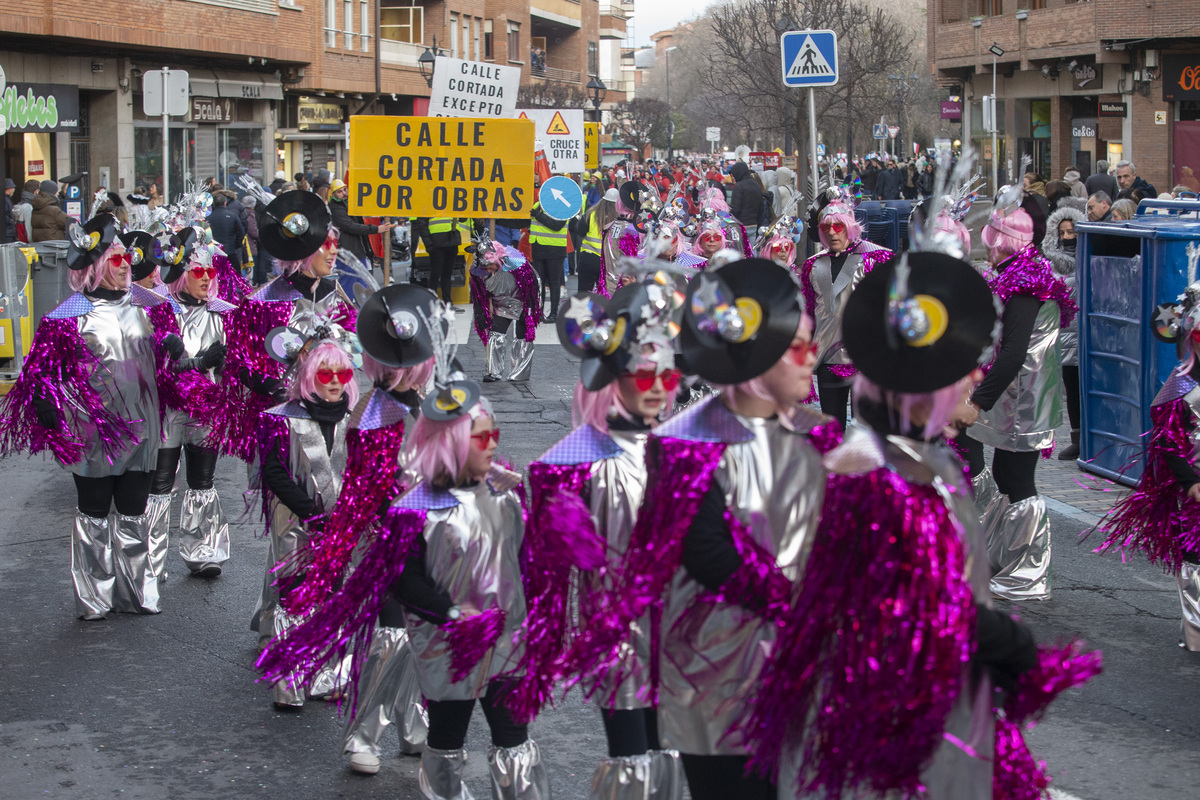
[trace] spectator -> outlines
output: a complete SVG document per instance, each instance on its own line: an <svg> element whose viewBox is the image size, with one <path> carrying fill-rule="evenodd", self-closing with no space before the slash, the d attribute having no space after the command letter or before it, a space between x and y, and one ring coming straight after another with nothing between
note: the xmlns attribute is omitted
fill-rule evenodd
<svg viewBox="0 0 1200 800"><path fill-rule="evenodd" d="M901 183L901 174L894 161L889 161L886 168L879 173L876 180L876 195L879 200L883 201L896 200L900 199Z"/></svg>
<svg viewBox="0 0 1200 800"><path fill-rule="evenodd" d="M294 188L298 190L310 190L310 186L307 177L304 172L296 172L293 177Z"/></svg>
<svg viewBox="0 0 1200 800"><path fill-rule="evenodd" d="M1122 160L1116 164L1116 181L1121 190L1140 190L1143 197L1156 197L1158 193L1155 187L1136 174L1136 168L1130 160Z"/></svg>
<svg viewBox="0 0 1200 800"><path fill-rule="evenodd" d="M18 241L17 237L16 220L14 215L12 198L16 189L16 183L10 178L6 177L2 209L0 213L0 243L10 243Z"/></svg>
<svg viewBox="0 0 1200 800"><path fill-rule="evenodd" d="M877 179L880 171L877 160L871 159L867 162L867 166L861 170L860 175L864 191L864 193L872 197L876 196Z"/></svg>
<svg viewBox="0 0 1200 800"><path fill-rule="evenodd" d="M1099 191L1094 193L1088 198L1087 207L1088 220L1094 222L1103 222L1111 220L1111 214L1112 198L1105 192Z"/></svg>
<svg viewBox="0 0 1200 800"><path fill-rule="evenodd" d="M213 193L213 205L208 220L214 242L220 245L234 268L240 272L242 267L242 243L246 235L246 231L236 211L228 206L230 193L225 190L218 190Z"/></svg>
<svg viewBox="0 0 1200 800"><path fill-rule="evenodd" d="M761 205L762 190L759 184L753 179L751 171L745 162L739 161L730 169L730 174L734 181L729 205L731 214L743 225L750 229L754 228L758 222Z"/></svg>
<svg viewBox="0 0 1200 800"><path fill-rule="evenodd" d="M1137 205L1129 198L1117 200L1112 206L1110 212L1111 221L1124 221L1131 220L1137 212Z"/></svg>
<svg viewBox="0 0 1200 800"><path fill-rule="evenodd" d="M31 221L32 209L32 201L36 196L39 189L39 182L35 180L29 180L23 185L20 201L15 204L13 210L17 233L17 239L24 243L30 243L32 234L32 225Z"/></svg>
<svg viewBox="0 0 1200 800"><path fill-rule="evenodd" d="M1071 195L1085 200L1088 195L1088 191L1083 182L1081 174L1076 168L1069 168L1064 174L1062 181L1067 184L1069 190Z"/></svg>
<svg viewBox="0 0 1200 800"><path fill-rule="evenodd" d="M1054 180L1045 184L1045 196L1048 202L1049 214L1053 214L1058 208L1062 198L1072 196L1073 188L1065 181Z"/></svg>
<svg viewBox="0 0 1200 800"><path fill-rule="evenodd" d="M915 201L919 193L919 189L920 177L917 171L915 164L910 162L902 172L903 179L902 194L903 198L911 201Z"/></svg>
<svg viewBox="0 0 1200 800"><path fill-rule="evenodd" d="M285 171L280 170L275 173L274 178L269 188L272 194L278 194L281 188L287 180Z"/></svg>
<svg viewBox="0 0 1200 800"><path fill-rule="evenodd" d="M780 167L776 172L776 180L774 213L776 218L788 211L794 216L799 216L799 208L789 208L796 195L796 190L794 186L794 173L789 167Z"/></svg>
<svg viewBox="0 0 1200 800"><path fill-rule="evenodd" d="M269 256L264 249L258 247L259 229L257 209L257 197L248 194L241 202L247 213L246 240L249 256L253 263L252 283L256 286L266 283L269 275L268 268L268 260Z"/></svg>
<svg viewBox="0 0 1200 800"><path fill-rule="evenodd" d="M918 188L923 199L932 196L934 190L936 178L932 162L926 161L920 176Z"/></svg>
<svg viewBox="0 0 1200 800"><path fill-rule="evenodd" d="M369 270L373 270L374 262L374 255L368 236L378 233L385 233L393 227L392 223L366 224L361 216L350 216L347 203L348 189L343 181L337 179L332 182L329 206L334 226L338 228L341 234L339 249L347 251L360 261Z"/></svg>
<svg viewBox="0 0 1200 800"><path fill-rule="evenodd" d="M774 182L774 174L772 170L768 181L766 173L752 173L752 178L759 187L761 195L759 212L757 218L757 227L761 228L769 226L773 218L772 214L773 208L773 199L767 184Z"/></svg>
<svg viewBox="0 0 1200 800"><path fill-rule="evenodd" d="M50 179L40 182L38 192L32 201L31 230L31 242L62 240L66 239L66 230L70 219L58 203L58 184Z"/></svg>
<svg viewBox="0 0 1200 800"><path fill-rule="evenodd" d="M1118 193L1119 189L1116 179L1108 174L1109 162L1100 159L1096 164L1096 172L1085 180L1085 187L1089 197L1093 196L1098 192L1103 192L1111 199Z"/></svg>
<svg viewBox="0 0 1200 800"><path fill-rule="evenodd" d="M311 183L311 190L316 194L325 202L329 203L331 179L329 171L322 168L316 172Z"/></svg>

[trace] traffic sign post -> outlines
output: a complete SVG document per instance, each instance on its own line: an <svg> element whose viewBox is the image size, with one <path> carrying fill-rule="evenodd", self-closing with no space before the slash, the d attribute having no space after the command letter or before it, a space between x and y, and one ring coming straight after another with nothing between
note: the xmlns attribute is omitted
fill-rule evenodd
<svg viewBox="0 0 1200 800"><path fill-rule="evenodd" d="M188 113L189 87L189 74L182 70L171 70L166 66L159 71L149 71L143 75L143 110L147 117L162 115L162 170L163 184L162 195L166 203L170 202L169 177L169 119L170 115L183 116Z"/></svg>
<svg viewBox="0 0 1200 800"><path fill-rule="evenodd" d="M801 30L784 32L781 37L782 77L785 86L808 89L809 116L809 144L811 164L810 174L813 198L817 195L819 186L815 97L814 86L826 87L835 85L838 81L838 61L836 32L829 30Z"/></svg>
<svg viewBox="0 0 1200 800"><path fill-rule="evenodd" d="M578 214L583 209L584 195L578 183L566 176L554 176L541 185L538 195L538 200L543 211L552 218L560 220L569 220Z"/></svg>

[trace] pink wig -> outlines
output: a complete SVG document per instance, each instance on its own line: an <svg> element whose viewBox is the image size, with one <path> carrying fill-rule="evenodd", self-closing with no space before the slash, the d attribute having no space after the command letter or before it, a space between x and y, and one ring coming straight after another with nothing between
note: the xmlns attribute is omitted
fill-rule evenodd
<svg viewBox="0 0 1200 800"><path fill-rule="evenodd" d="M721 246L718 250L725 248L727 243L726 237L723 228L719 227L713 228L702 228L697 234L696 239L692 246L690 252L697 255L704 255L701 244L701 239L706 235L717 234L720 238L721 242Z"/></svg>
<svg viewBox="0 0 1200 800"><path fill-rule="evenodd" d="M481 400L469 413L446 422L434 421L423 415L418 418L404 446L410 456L409 469L419 477L439 485L457 485L460 481L467 462L471 440L471 430L474 420L482 416L494 418L490 405L486 400Z"/></svg>
<svg viewBox="0 0 1200 800"><path fill-rule="evenodd" d="M862 239L862 227L852 213L837 211L820 215L820 223L823 224L827 221L840 222L845 225L848 240L852 244ZM829 244L826 232L818 224L818 236L823 246L828 250Z"/></svg>
<svg viewBox="0 0 1200 800"><path fill-rule="evenodd" d="M296 400L317 400L316 376L321 367L338 371L355 368L350 356L341 346L330 340L320 343L303 358L298 371L289 387L289 397ZM359 393L357 383L353 378L344 386L344 391L351 407L357 404Z"/></svg>
<svg viewBox="0 0 1200 800"><path fill-rule="evenodd" d="M390 367L382 364L367 354L363 352L363 371L375 386L379 386L390 392L405 384L407 388L422 389L428 385L433 375L434 365L433 357L413 367Z"/></svg>
<svg viewBox="0 0 1200 800"><path fill-rule="evenodd" d="M590 391L584 388L581 382L577 382L574 392L572 407L572 420L575 427L587 424L604 433L608 432L608 419L614 412L627 419L632 419L632 414L625 407L621 400L617 380L597 391ZM668 392L663 406L668 416L673 408L678 394L677 388Z"/></svg>
<svg viewBox="0 0 1200 800"><path fill-rule="evenodd" d="M790 238L779 236L771 236L761 249L759 255L762 258L771 260L771 252L773 245L780 244L786 245L788 254L785 262L786 266L790 267L794 265L796 258L796 249L795 244Z"/></svg>
<svg viewBox="0 0 1200 800"><path fill-rule="evenodd" d="M90 292L98 288L103 280L108 276L114 257L125 253L125 248L115 239L112 244L98 260L86 269L78 270L69 270L68 281L72 289L77 292ZM131 282L131 270L126 273L126 280L123 288L128 289Z"/></svg>
<svg viewBox="0 0 1200 800"><path fill-rule="evenodd" d="M723 190L715 187L711 187L700 192L700 204L701 208L708 206L718 212L725 213L731 213Z"/></svg>
<svg viewBox="0 0 1200 800"><path fill-rule="evenodd" d="M192 267L198 266L207 268L213 265L210 263L205 263L199 258L193 257L189 263L188 268L173 282L169 284L168 289L172 296L177 298L182 292L186 292L187 286L188 273ZM209 290L208 297L219 297L219 277L215 276L210 279Z"/></svg>
<svg viewBox="0 0 1200 800"><path fill-rule="evenodd" d="M989 247L991 260L994 265L1004 258L1020 251L1032 242L1033 234L1033 222L1028 213L1018 208L1005 214L1000 210L993 212L987 224L981 232L981 238L985 246Z"/></svg>
<svg viewBox="0 0 1200 800"><path fill-rule="evenodd" d="M855 414L857 417L859 398L864 397L887 406L892 423L898 423L901 435L906 435L912 426L912 414L919 409L928 415L922 430L922 438L929 440L938 438L949 423L955 409L973 381L973 377L969 375L950 385L929 393L909 394L884 390L865 377L861 372L855 376L853 396Z"/></svg>
<svg viewBox="0 0 1200 800"><path fill-rule="evenodd" d="M961 242L964 254L969 257L971 250L971 235L969 230L962 222L955 219L948 214L942 213L936 219L934 225L936 230L952 234L956 236Z"/></svg>
<svg viewBox="0 0 1200 800"><path fill-rule="evenodd" d="M295 261L279 261L278 264L281 274L285 276L298 272L304 271L310 264L319 251L325 247L323 243L322 248L305 258ZM337 228L330 226L327 238L327 242L331 237L335 244L340 241L340 232Z"/></svg>
<svg viewBox="0 0 1200 800"><path fill-rule="evenodd" d="M631 219L635 216L635 212L626 206L620 198L618 198L615 205L618 216L622 218Z"/></svg>
<svg viewBox="0 0 1200 800"><path fill-rule="evenodd" d="M754 397L779 405L778 399L773 395L763 379L762 374L739 384L714 385L714 387L723 393L728 394L738 389ZM814 327L813 318L806 312L802 312L801 319L797 327L797 332L805 328L811 333ZM815 381L815 368L813 379Z"/></svg>

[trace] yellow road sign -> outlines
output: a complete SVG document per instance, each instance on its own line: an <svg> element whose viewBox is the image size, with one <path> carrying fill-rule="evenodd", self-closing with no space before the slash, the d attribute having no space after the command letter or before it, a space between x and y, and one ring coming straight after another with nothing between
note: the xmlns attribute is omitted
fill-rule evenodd
<svg viewBox="0 0 1200 800"><path fill-rule="evenodd" d="M585 169L598 169L600 165L599 152L599 123L588 122L584 124L585 134Z"/></svg>
<svg viewBox="0 0 1200 800"><path fill-rule="evenodd" d="M472 218L525 216L535 201L533 194L534 126L530 120L372 116L353 116L350 123L349 200L351 213L364 215L413 217L450 216Z"/></svg>
<svg viewBox="0 0 1200 800"><path fill-rule="evenodd" d="M547 129L547 134L560 135L569 135L571 132L562 116L561 112L556 111Z"/></svg>

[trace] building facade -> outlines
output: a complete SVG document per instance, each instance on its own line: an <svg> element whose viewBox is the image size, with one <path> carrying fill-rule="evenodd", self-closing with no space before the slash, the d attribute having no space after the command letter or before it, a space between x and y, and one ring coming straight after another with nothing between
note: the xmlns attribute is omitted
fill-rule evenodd
<svg viewBox="0 0 1200 800"><path fill-rule="evenodd" d="M1097 160L1134 162L1138 173L1163 193L1179 183L1200 190L1195 174L1200 168L1200 80L1200 0L929 0L927 7L928 63L941 85L963 98L960 138L972 142L987 171L996 158L1001 176L1014 176L1025 154L1032 159L1032 169L1048 179L1061 177L1070 166L1090 175ZM998 152L991 153L991 135L983 129L982 98L992 93L995 80L999 135Z"/></svg>

